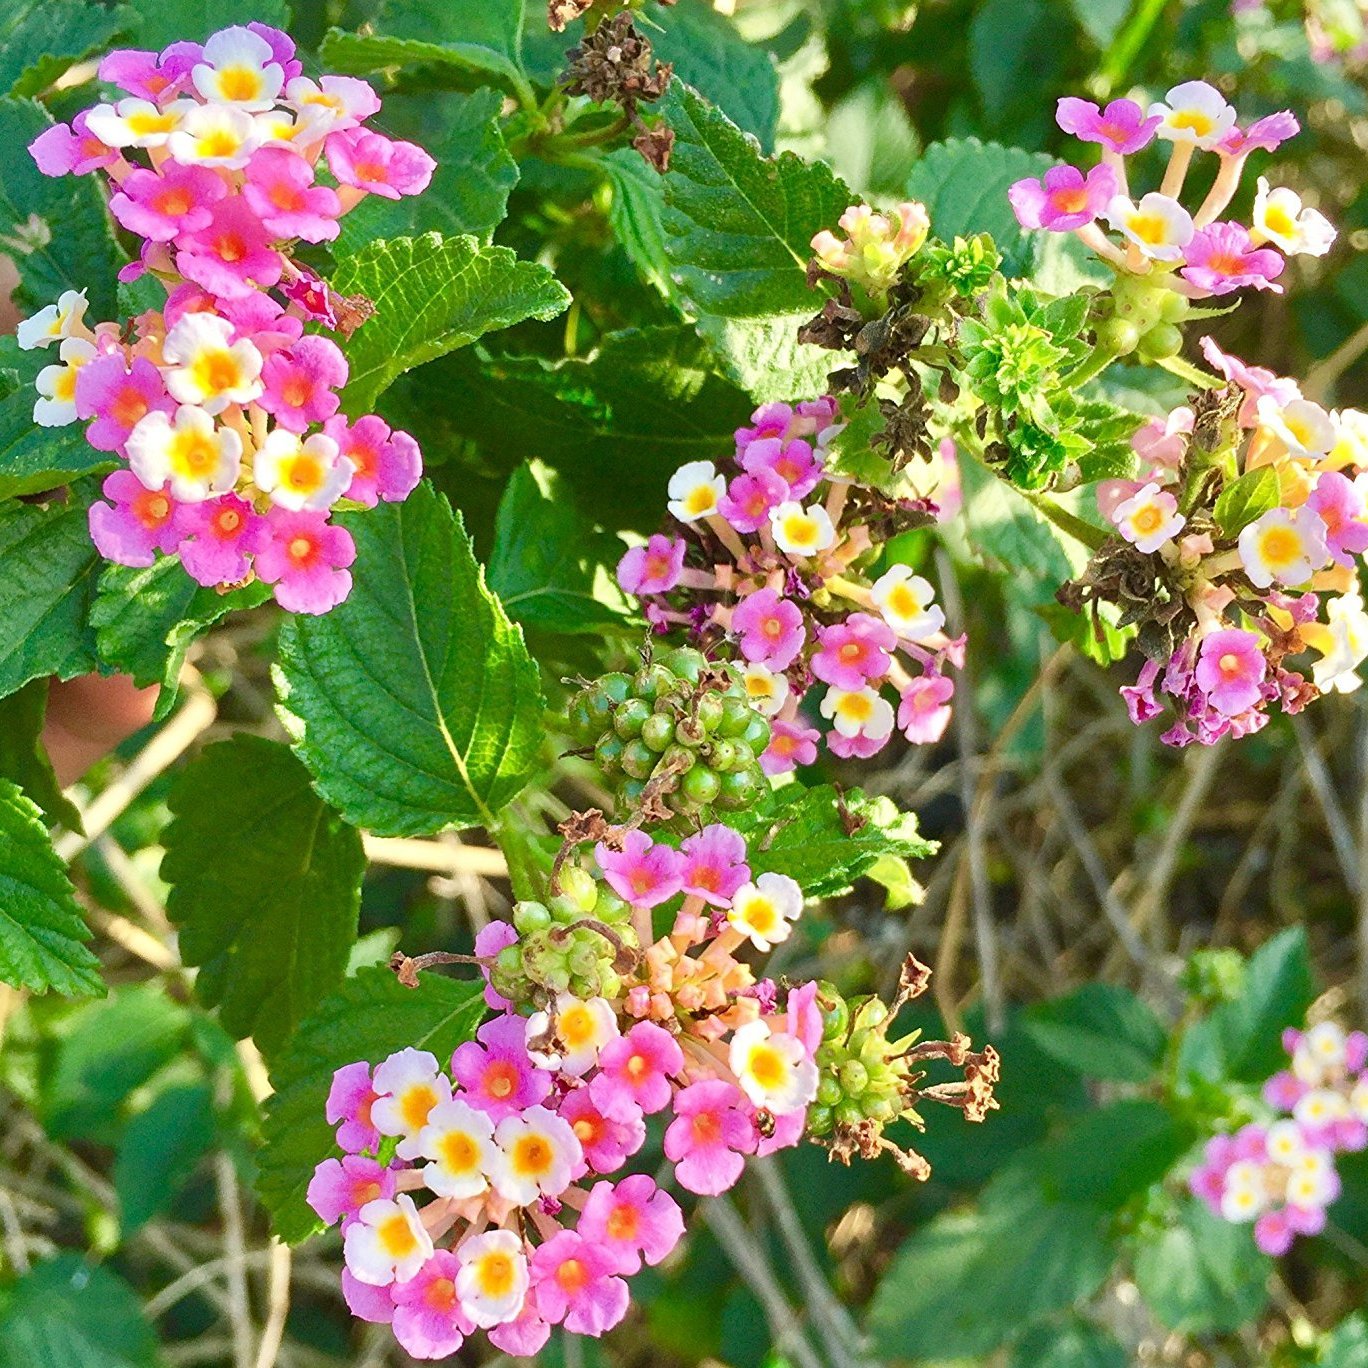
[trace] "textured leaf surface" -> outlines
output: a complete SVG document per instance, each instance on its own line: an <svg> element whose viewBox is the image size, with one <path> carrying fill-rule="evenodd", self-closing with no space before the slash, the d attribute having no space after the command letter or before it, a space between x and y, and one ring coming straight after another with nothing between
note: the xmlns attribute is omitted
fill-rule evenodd
<svg viewBox="0 0 1368 1368"><path fill-rule="evenodd" d="M824 164L805 162L790 152L766 159L756 144L721 112L707 105L694 91L676 81L663 106L677 137L670 170L665 177L665 228L676 281L696 312L734 318L817 312L822 298L807 288L805 274L811 239L821 228L833 226L853 196Z"/></svg>
<svg viewBox="0 0 1368 1368"><path fill-rule="evenodd" d="M388 968L362 968L306 1020L270 1070L274 1094L267 1103L257 1191L272 1215L278 1236L295 1244L321 1227L303 1198L316 1164L334 1151L334 1129L325 1120L324 1107L334 1071L344 1065L362 1060L375 1064L407 1045L431 1051L444 1066L455 1046L470 1039L486 1011L481 984L424 974L416 990L402 987Z"/></svg>
<svg viewBox="0 0 1368 1368"><path fill-rule="evenodd" d="M36 96L60 77L71 65L105 48L133 17L128 7L106 8L79 0L10 0L7 14L0 18L0 94Z"/></svg>
<svg viewBox="0 0 1368 1368"><path fill-rule="evenodd" d="M344 395L350 412L362 413L398 374L472 342L484 334L532 318L546 320L562 312L571 300L567 291L543 265L518 260L506 247L483 247L471 235L448 238L434 231L415 238L402 238L373 243L340 265L331 283L341 294L365 294L377 311L355 334L349 347L350 379Z"/></svg>
<svg viewBox="0 0 1368 1368"><path fill-rule="evenodd" d="M153 1368L160 1362L155 1333L144 1317L136 1294L115 1272L71 1254L62 1254L34 1266L27 1274L0 1290L0 1340L5 1368Z"/></svg>
<svg viewBox="0 0 1368 1368"><path fill-rule="evenodd" d="M340 232L333 254L350 257L371 241L434 230L453 235L471 234L485 242L505 216L509 194L518 181L518 166L506 149L501 131L502 94L484 88L469 95L451 93L438 103L425 96L389 96L385 101L386 135L407 138L422 145L438 162L432 181L425 193L393 201L374 195L367 196L340 220Z"/></svg>
<svg viewBox="0 0 1368 1368"><path fill-rule="evenodd" d="M114 468L117 462L107 453L97 451L84 440L82 424L53 428L40 427L32 420L35 394L30 381L0 401L0 499L53 490L81 476ZM56 357L43 354L43 365Z"/></svg>
<svg viewBox="0 0 1368 1368"><path fill-rule="evenodd" d="M65 503L43 507L19 502L0 504L0 698L10 694L38 676L55 675L63 679L91 671L96 664L94 631L87 624L99 566L103 564L89 538L85 503L74 496Z"/></svg>
<svg viewBox="0 0 1368 1368"><path fill-rule="evenodd" d="M1035 239L1044 235L1024 233L1015 218L1006 194L1011 183L1028 176L1038 177L1056 163L1049 155L983 142L975 138L949 139L929 146L908 177L906 195L924 203L929 213L932 233L945 241L982 232L990 233L1003 257L1003 272L1009 276L1026 274L1034 261Z"/></svg>
<svg viewBox="0 0 1368 1368"><path fill-rule="evenodd" d="M0 700L0 779L12 781L41 809L49 823L59 823L72 830L81 830L80 813L62 793L42 738L48 699L48 681L33 680L16 693Z"/></svg>
<svg viewBox="0 0 1368 1368"><path fill-rule="evenodd" d="M307 771L286 746L242 733L203 752L179 777L168 801L174 818L166 831L162 878L172 886L166 910L180 929L180 952L186 964L203 968L195 987L206 1005L219 1008L222 1025L237 1038L251 1035L268 1058L281 1047L304 1015L341 982L356 935L364 861L360 837L314 794Z"/></svg>
<svg viewBox="0 0 1368 1368"><path fill-rule="evenodd" d="M0 982L41 992L53 989L66 995L104 993L98 961L84 943L91 937L75 902L73 888L54 849L38 807L10 782L0 780Z"/></svg>
<svg viewBox="0 0 1368 1368"><path fill-rule="evenodd" d="M226 594L196 584L174 557L161 557L149 568L133 568L111 565L103 570L90 616L102 662L132 676L138 685L161 685L156 716L168 714L175 699L180 669L191 643L231 611L258 606L270 597L270 589L258 581Z"/></svg>
<svg viewBox="0 0 1368 1368"><path fill-rule="evenodd" d="M857 789L847 791L842 799L831 784L810 788L795 784L771 792L753 809L741 815L738 825L744 824L749 843L748 861L755 875L769 870L787 873L799 883L809 897L829 897L845 891L885 856L919 860L935 852L936 846L918 835L915 815L900 812L889 798L870 798Z"/></svg>
<svg viewBox="0 0 1368 1368"><path fill-rule="evenodd" d="M51 178L40 174L26 147L54 121L36 101L14 98L0 99L0 231L21 275L17 301L30 313L55 300L66 289L86 290L90 303L88 322L112 318L115 310L115 274L124 259L113 238L104 203L94 177Z"/></svg>
<svg viewBox="0 0 1368 1368"><path fill-rule="evenodd" d="M609 574L622 552L621 540L596 530L577 510L552 471L538 463L530 463L513 473L498 507L488 581L511 618L526 628L569 634L596 634L626 627L622 596Z"/></svg>
<svg viewBox="0 0 1368 1368"><path fill-rule="evenodd" d="M394 836L486 824L524 786L540 747L542 706L536 669L518 630L487 586L462 524L443 497L424 484L405 502L344 519L357 541L355 587L347 602L320 618L295 617L282 630L277 678L283 719L321 794L354 825Z"/></svg>

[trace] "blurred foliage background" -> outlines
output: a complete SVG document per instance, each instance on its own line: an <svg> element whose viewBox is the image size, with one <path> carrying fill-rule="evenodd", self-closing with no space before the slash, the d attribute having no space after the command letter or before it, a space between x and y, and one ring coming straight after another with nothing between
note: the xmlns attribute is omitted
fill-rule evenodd
<svg viewBox="0 0 1368 1368"><path fill-rule="evenodd" d="M935 1174L915 1187L886 1160L844 1170L811 1147L763 1167L728 1203L704 1202L683 1256L648 1276L631 1322L602 1345L548 1348L545 1363L795 1365L978 1363L1027 1368L1368 1363L1368 1163L1350 1164L1330 1228L1274 1268L1242 1230L1212 1221L1184 1194L1183 1160L1277 1061L1277 1032L1309 1008L1368 1026L1368 707L1354 694L1212 751L1170 752L1129 724L1115 689L1134 666L1104 671L1050 635L1051 586L1014 573L1009 543L988 557L958 518L900 548L933 577L972 648L957 721L941 745L902 753L859 782L916 812L942 850L918 872L924 888L870 882L805 921L784 952L791 968L874 989L909 949L936 967L934 1014L995 1043L1005 1059L1000 1112L979 1129L939 1116L922 1142ZM116 987L105 1001L75 1004L0 991L0 1363L7 1368L149 1368L153 1365L401 1365L392 1339L353 1322L339 1301L335 1236L285 1254L250 1196L263 1068L190 995L157 874L172 773L183 754L232 729L279 737L266 662L276 622L266 610L218 629L193 649L178 710L124 745L75 789L88 835L62 838ZM1234 14L1225 0L739 0L732 15L682 0L647 14L658 53L770 149L826 159L852 187L875 200L914 192L933 145L967 139L1065 155L1051 112L1059 95L1153 97L1186 78L1216 81L1248 118L1292 107L1306 130L1277 156L1278 175L1342 227L1332 254L1292 265L1286 295L1260 295L1212 327L1222 344L1338 403L1368 405L1367 86L1354 58L1316 54L1306 24L1333 8L1275 1ZM617 558L619 528L654 525L666 474L683 459L720 454L752 405L682 317L657 243L660 187L629 149L584 166L544 160L514 104L455 66L418 66L387 73L383 130L424 143L444 166L430 195L406 204L387 232L485 221L497 240L550 264L576 297L567 319L521 327L413 373L386 395L387 414L420 436L437 484L465 512L499 589L497 511L510 473L533 457L563 473L555 523L592 576ZM442 0L144 0L108 6L74 0L9 0L0 39L29 22L91 23L92 42L57 59L34 90L61 117L91 99L89 54L116 39L153 46L248 18L286 22L319 70L351 35L402 17L453 38ZM473 930L509 902L499 853L451 840L373 842L354 970L405 949L468 948ZM601 624L553 637L529 614L523 624L552 681L602 655ZM524 37L527 69L549 81L575 34L551 35L531 2ZM525 804L555 817L587 781L570 763ZM983 228L1009 227L1001 185L981 187ZM1182 391L1136 394L1157 411Z"/></svg>

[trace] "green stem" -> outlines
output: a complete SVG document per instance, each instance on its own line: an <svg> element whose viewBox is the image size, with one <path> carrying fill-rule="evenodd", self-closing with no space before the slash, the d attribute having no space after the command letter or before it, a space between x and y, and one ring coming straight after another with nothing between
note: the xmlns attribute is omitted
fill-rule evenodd
<svg viewBox="0 0 1368 1368"><path fill-rule="evenodd" d="M1099 96L1106 97L1123 82L1134 59L1143 48L1166 6L1168 0L1142 0L1141 5L1114 40L1103 57L1095 90Z"/></svg>
<svg viewBox="0 0 1368 1368"><path fill-rule="evenodd" d="M1075 389L1102 373L1117 357L1117 353L1105 347L1097 347L1091 356L1071 372L1061 378L1060 382L1061 388Z"/></svg>
<svg viewBox="0 0 1368 1368"><path fill-rule="evenodd" d="M1209 373L1177 356L1161 359L1158 364L1166 370L1191 384L1203 389L1217 389L1222 387L1225 382L1220 378Z"/></svg>
<svg viewBox="0 0 1368 1368"><path fill-rule="evenodd" d="M1019 490L1023 497L1050 522L1093 552L1099 551L1108 538L1108 533L1063 508L1047 495Z"/></svg>

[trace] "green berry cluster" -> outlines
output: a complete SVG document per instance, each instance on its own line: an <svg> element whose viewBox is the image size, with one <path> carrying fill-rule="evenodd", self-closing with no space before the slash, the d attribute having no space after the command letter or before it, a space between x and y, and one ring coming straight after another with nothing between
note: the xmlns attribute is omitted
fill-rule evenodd
<svg viewBox="0 0 1368 1368"><path fill-rule="evenodd" d="M1145 277L1120 273L1109 295L1099 299L1096 310L1098 344L1114 356L1137 354L1146 361L1159 362L1179 354L1184 337L1179 326L1191 311L1189 301L1168 286Z"/></svg>
<svg viewBox="0 0 1368 1368"><path fill-rule="evenodd" d="M577 864L561 869L558 880L560 891L545 903L528 900L515 904L512 920L519 939L499 952L490 974L491 986L514 1004L530 1007L564 992L582 999L597 996L615 999L620 993L622 956L638 948L630 923L630 906L611 889Z"/></svg>
<svg viewBox="0 0 1368 1368"><path fill-rule="evenodd" d="M815 1136L827 1136L837 1127L856 1127L868 1120L881 1128L909 1110L908 1099L910 1066L903 1054L914 1038L890 1043L886 1034L893 1021L889 1007L877 997L864 998L852 1007L832 985L824 982L819 985L818 1000L824 1015L823 1038L815 1056L820 1075L816 1100L808 1114L808 1130Z"/></svg>
<svg viewBox="0 0 1368 1368"><path fill-rule="evenodd" d="M767 786L758 760L770 741L770 724L750 703L738 673L731 666L708 661L699 651L682 647L662 654L631 675L623 672L608 673L579 691L569 702L569 731L583 746L593 746L594 758L607 784L629 808L640 802L647 788L673 813L690 821L707 822L713 810L732 812L752 804Z"/></svg>

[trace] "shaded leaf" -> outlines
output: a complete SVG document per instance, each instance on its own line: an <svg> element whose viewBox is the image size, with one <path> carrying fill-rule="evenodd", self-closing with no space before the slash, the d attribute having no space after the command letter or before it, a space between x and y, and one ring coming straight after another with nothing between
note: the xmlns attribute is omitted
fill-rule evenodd
<svg viewBox="0 0 1368 1368"><path fill-rule="evenodd" d="M473 236L447 237L432 231L421 236L372 243L340 264L331 283L339 293L365 295L377 311L353 336L349 349L350 379L344 393L349 413L366 411L382 391L401 373L467 344L486 333L532 318L546 320L565 310L571 296L543 265L518 260L508 248L481 246Z"/></svg>
<svg viewBox="0 0 1368 1368"><path fill-rule="evenodd" d="M0 779L11 781L42 810L49 824L58 823L74 831L82 831L81 814L62 792L43 741L49 687L48 680L36 679L0 702Z"/></svg>
<svg viewBox="0 0 1368 1368"><path fill-rule="evenodd" d="M0 20L0 94L28 96L38 95L76 63L107 48L133 17L132 11L122 6L106 8L79 0L10 0L7 15Z"/></svg>
<svg viewBox="0 0 1368 1368"><path fill-rule="evenodd" d="M445 1067L455 1046L471 1038L486 1010L481 982L459 981L431 973L423 975L416 990L401 986L389 968L362 968L306 1020L273 1065L270 1079L274 1092L267 1104L257 1189L280 1238L295 1244L322 1227L303 1198L316 1164L334 1152L334 1130L325 1120L324 1107L334 1071L360 1059L376 1065L395 1051L410 1046L431 1051Z"/></svg>
<svg viewBox="0 0 1368 1368"><path fill-rule="evenodd" d="M1084 1321L1072 1319L1060 1324L1043 1324L1032 1328L1014 1347L1010 1368L1126 1368L1130 1361L1126 1351L1111 1333Z"/></svg>
<svg viewBox="0 0 1368 1368"><path fill-rule="evenodd" d="M146 1109L135 1115L126 1127L115 1158L113 1178L120 1209L122 1230L126 1238L153 1217L169 1209L201 1160L214 1147L215 1127L212 1098L209 1088L201 1083L170 1088L160 1093Z"/></svg>
<svg viewBox="0 0 1368 1368"><path fill-rule="evenodd" d="M1064 997L1030 1005L1023 1014L1022 1026L1038 1046L1070 1070L1088 1077L1139 1083L1150 1079L1159 1065L1168 1039L1165 1029L1148 1005L1121 986L1097 982L1085 984Z"/></svg>
<svg viewBox="0 0 1368 1368"><path fill-rule="evenodd" d="M139 47L159 49L177 41L202 42L218 30L231 25L245 25L254 21L283 29L289 28L290 14L287 0L131 0L130 8L139 16L130 33L131 40Z"/></svg>
<svg viewBox="0 0 1368 1368"><path fill-rule="evenodd" d="M408 500L342 519L357 541L354 591L342 605L320 618L294 617L282 630L277 680L283 719L320 792L351 824L389 835L409 835L492 823L495 815L526 783L540 748L542 707L537 670L517 629L487 586L461 521L442 496L423 483Z"/></svg>
<svg viewBox="0 0 1368 1368"><path fill-rule="evenodd" d="M42 993L52 989L64 994L102 994L105 990L98 961L84 943L91 938L75 901L74 891L53 845L38 807L11 782L0 779L0 982Z"/></svg>
<svg viewBox="0 0 1368 1368"><path fill-rule="evenodd" d="M179 948L185 964L203 968L195 983L198 996L210 1007L219 1007L221 1024L236 1038L250 1035L268 1058L284 1044L301 1019L342 980L356 933L365 862L360 837L315 795L307 771L285 746L246 733L208 748L179 776L168 800L173 819L165 832L162 876L171 886L166 911L180 929Z"/></svg>

